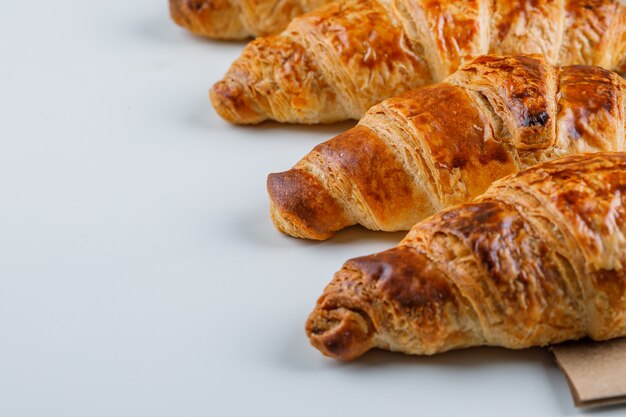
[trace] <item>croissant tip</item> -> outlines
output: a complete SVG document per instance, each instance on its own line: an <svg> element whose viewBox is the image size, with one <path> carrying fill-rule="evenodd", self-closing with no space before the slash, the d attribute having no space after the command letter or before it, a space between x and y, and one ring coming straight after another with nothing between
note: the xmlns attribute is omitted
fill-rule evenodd
<svg viewBox="0 0 626 417"><path fill-rule="evenodd" d="M169 0L170 15L173 21L178 25L196 35L213 39L232 40L243 40L250 36L246 28L244 28L238 14L238 10L227 0Z"/></svg>
<svg viewBox="0 0 626 417"><path fill-rule="evenodd" d="M191 33L202 36L215 37L213 31L201 24L201 20L199 17L202 9L199 7L192 8L188 0L169 0L170 15L173 21L178 25L190 31Z"/></svg>
<svg viewBox="0 0 626 417"><path fill-rule="evenodd" d="M292 218L286 213L280 210L274 202L270 200L270 217L276 229L281 232L292 237L311 240L323 241L333 236L333 232L323 233L317 232L314 230L308 228L301 222L299 222L297 218Z"/></svg>
<svg viewBox="0 0 626 417"><path fill-rule="evenodd" d="M354 359L364 354L373 347L373 326L370 319L365 312L348 309L343 307L328 309L318 307L311 315L308 320L305 329L312 345L319 350L326 356L347 361Z"/></svg>
<svg viewBox="0 0 626 417"><path fill-rule="evenodd" d="M325 240L333 236L336 231L350 224L345 217L344 213L318 179L309 173L298 169L292 169L284 172L269 174L267 180L267 189L270 200L270 213L275 227L282 232L295 237L317 240Z"/></svg>
<svg viewBox="0 0 626 417"><path fill-rule="evenodd" d="M181 8L181 0L169 0L169 5L171 18L180 26L187 26L188 22L186 21L185 16Z"/></svg>
<svg viewBox="0 0 626 417"><path fill-rule="evenodd" d="M268 119L256 110L254 104L247 94L243 85L229 78L226 78L213 85L210 91L209 96L215 110L222 118L231 123L244 125L253 124L258 124Z"/></svg>

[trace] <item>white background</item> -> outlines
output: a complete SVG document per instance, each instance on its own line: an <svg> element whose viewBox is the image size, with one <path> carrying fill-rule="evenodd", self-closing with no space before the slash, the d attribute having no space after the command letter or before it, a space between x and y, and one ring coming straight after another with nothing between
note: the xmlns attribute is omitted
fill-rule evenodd
<svg viewBox="0 0 626 417"><path fill-rule="evenodd" d="M375 351L348 365L324 358L308 344L302 326L326 283L346 259L393 246L403 234L379 234L354 228L325 243L305 242L279 235L269 221L265 183L267 173L287 169L316 144L350 127L352 123L310 128L266 124L255 128L230 127L213 112L207 98L208 87L221 77L244 43L211 42L192 37L170 22L166 2L153 0L49 1L0 0L0 416L350 416L566 416L582 414L573 407L566 381L545 350L510 351L490 348L471 349L423 359ZM593 413L604 416L624 416L625 408L613 408Z"/></svg>

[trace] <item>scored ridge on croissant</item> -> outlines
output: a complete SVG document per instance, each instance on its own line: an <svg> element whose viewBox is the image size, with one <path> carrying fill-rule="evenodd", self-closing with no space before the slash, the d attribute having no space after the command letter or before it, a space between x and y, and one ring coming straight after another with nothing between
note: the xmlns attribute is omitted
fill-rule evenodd
<svg viewBox="0 0 626 417"><path fill-rule="evenodd" d="M345 360L354 359L373 347L412 354L432 354L462 347L489 345L518 349L589 337L595 340L604 340L626 335L626 153L600 153L568 156L541 164L499 181L473 202L447 209L417 224L397 247L383 252L347 261L326 288L306 323L306 331L313 345L326 355Z"/></svg>
<svg viewBox="0 0 626 417"><path fill-rule="evenodd" d="M471 57L490 53L502 55L525 54L542 54L550 64L566 65L581 64L597 65L615 71L626 66L626 8L616 0L524 0L512 2L508 0L431 1L421 0L348 0L332 3L294 19L281 34L257 39L246 46L240 58L235 61L224 78L213 86L210 96L216 110L221 117L232 123L253 124L269 119L293 123L322 123L361 118L368 108L386 98L399 95L417 87L441 81Z"/></svg>
<svg viewBox="0 0 626 417"><path fill-rule="evenodd" d="M626 145L626 82L616 74L598 67L586 66L554 67L537 56L482 56L463 66L443 83L424 87L385 101L371 108L357 126L316 147L288 171L269 175L267 183L272 220L278 229L293 236L312 239L327 239L340 229L356 223L373 230L393 231L407 230L418 221L448 206L468 201L486 190L495 180L540 162L573 153L624 150Z"/></svg>

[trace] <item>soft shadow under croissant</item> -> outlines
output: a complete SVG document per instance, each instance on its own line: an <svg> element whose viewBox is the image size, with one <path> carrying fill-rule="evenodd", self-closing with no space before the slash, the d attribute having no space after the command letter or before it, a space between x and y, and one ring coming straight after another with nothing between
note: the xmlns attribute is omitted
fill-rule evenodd
<svg viewBox="0 0 626 417"><path fill-rule="evenodd" d="M325 355L345 360L353 359L373 348L427 355L470 346L489 345L518 349L589 337L598 341L626 335L626 153L599 153L569 156L539 165L499 181L474 202L450 208L416 224L399 245L387 251L347 261L324 291L306 324L306 331L312 344Z"/></svg>

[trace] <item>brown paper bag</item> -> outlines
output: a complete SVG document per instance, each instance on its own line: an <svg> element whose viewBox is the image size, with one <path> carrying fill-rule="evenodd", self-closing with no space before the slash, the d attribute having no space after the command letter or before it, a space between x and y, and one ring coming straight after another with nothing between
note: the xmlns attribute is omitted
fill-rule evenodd
<svg viewBox="0 0 626 417"><path fill-rule="evenodd" d="M577 407L591 407L622 403L626 403L626 338L622 338L604 342L582 341L558 345L551 347L557 362L566 375Z"/></svg>

